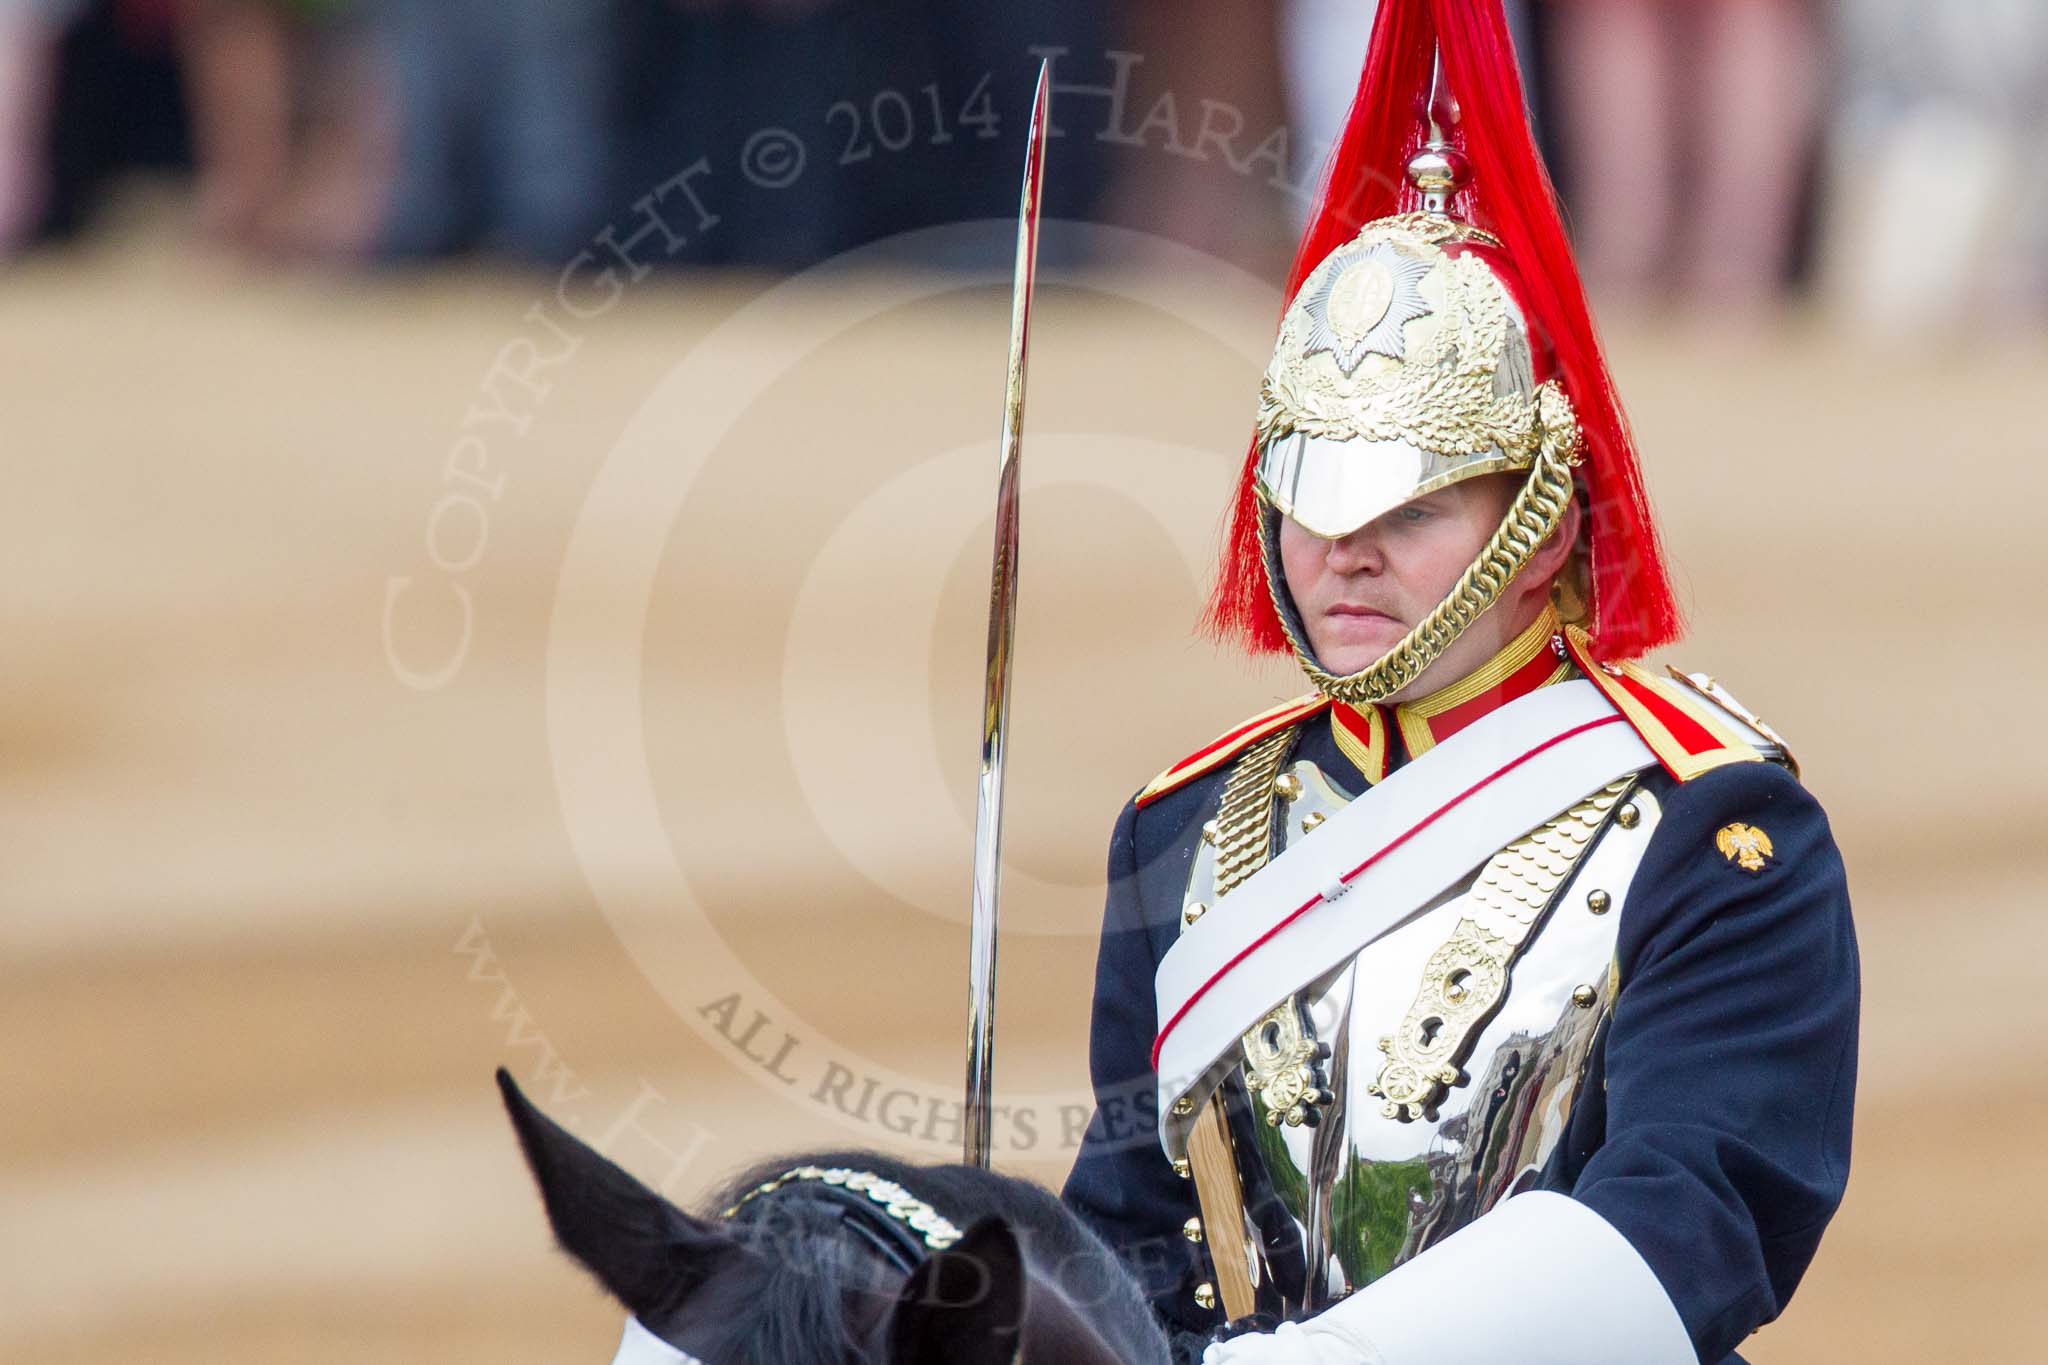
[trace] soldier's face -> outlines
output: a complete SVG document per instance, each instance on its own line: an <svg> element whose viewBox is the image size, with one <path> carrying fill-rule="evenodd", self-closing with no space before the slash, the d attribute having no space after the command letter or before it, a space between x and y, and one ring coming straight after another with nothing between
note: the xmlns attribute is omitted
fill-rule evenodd
<svg viewBox="0 0 2048 1365"><path fill-rule="evenodd" d="M1322 539L1284 516L1280 524L1280 553L1286 581L1317 659L1325 669L1341 676L1360 671L1378 660L1444 599L1499 526L1519 484L1519 475L1493 475L1470 479L1404 504L1340 539ZM1468 627L1414 683L1396 695L1395 701L1420 696L1465 676L1491 658L1540 611L1550 576L1524 572L1506 597Z"/></svg>

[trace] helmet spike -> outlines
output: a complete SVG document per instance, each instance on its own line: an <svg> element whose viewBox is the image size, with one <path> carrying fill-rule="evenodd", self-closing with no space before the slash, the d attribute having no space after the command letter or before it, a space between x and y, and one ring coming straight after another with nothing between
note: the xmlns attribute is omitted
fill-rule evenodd
<svg viewBox="0 0 2048 1365"><path fill-rule="evenodd" d="M1469 162L1451 140L1450 133L1462 116L1445 77L1440 43L1434 58L1429 97L1426 108L1427 139L1420 150L1408 160L1406 170L1410 182L1419 193L1422 211L1449 215L1455 195L1470 179Z"/></svg>
<svg viewBox="0 0 2048 1365"><path fill-rule="evenodd" d="M1448 130L1460 122L1461 112L1445 78L1441 44L1437 42L1433 56L1432 81L1426 115L1428 121L1430 145L1440 147L1448 145Z"/></svg>

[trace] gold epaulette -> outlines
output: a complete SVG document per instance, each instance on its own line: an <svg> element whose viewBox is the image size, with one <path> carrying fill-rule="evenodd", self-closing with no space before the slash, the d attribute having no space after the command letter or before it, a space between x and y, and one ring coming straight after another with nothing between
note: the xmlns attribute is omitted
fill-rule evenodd
<svg viewBox="0 0 2048 1365"><path fill-rule="evenodd" d="M1584 632L1574 627L1566 630L1567 645L1579 667L1616 706L1672 776L1683 782L1718 767L1737 762L1777 761L1797 775L1798 769L1782 739L1710 678L1669 669L1669 676L1659 676L1634 661L1594 661Z"/></svg>
<svg viewBox="0 0 2048 1365"><path fill-rule="evenodd" d="M1766 760L1780 764L1797 777L1801 769L1784 738L1758 715L1746 707L1712 676L1702 673L1686 673L1673 665L1666 668L1670 679L1689 693L1704 700L1704 704L1742 733L1746 741Z"/></svg>
<svg viewBox="0 0 2048 1365"><path fill-rule="evenodd" d="M1238 725L1159 774L1136 796L1136 804L1141 807L1214 769L1266 736L1318 713L1330 704L1329 699L1317 692L1281 704Z"/></svg>

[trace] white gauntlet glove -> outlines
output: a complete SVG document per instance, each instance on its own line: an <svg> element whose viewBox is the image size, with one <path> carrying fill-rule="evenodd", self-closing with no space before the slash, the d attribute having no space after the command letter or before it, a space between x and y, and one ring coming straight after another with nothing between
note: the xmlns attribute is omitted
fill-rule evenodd
<svg viewBox="0 0 2048 1365"><path fill-rule="evenodd" d="M1203 1365L1498 1365L1698 1365L1697 1355L1677 1310L1647 1264L1622 1235L1591 1209L1562 1194L1535 1192L1510 1199L1449 1238L1311 1319L1209 1347Z"/></svg>
<svg viewBox="0 0 2048 1365"><path fill-rule="evenodd" d="M1303 1323L1285 1322L1274 1333L1250 1333L1206 1348L1202 1365L1386 1365L1385 1359L1371 1343L1354 1337L1332 1323L1325 1323L1326 1313Z"/></svg>

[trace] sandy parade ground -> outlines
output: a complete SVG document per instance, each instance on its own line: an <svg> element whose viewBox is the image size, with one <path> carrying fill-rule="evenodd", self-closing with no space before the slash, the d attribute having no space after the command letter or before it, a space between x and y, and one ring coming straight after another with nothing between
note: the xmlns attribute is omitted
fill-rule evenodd
<svg viewBox="0 0 2048 1365"><path fill-rule="evenodd" d="M559 1363L607 1358L619 1315L555 1252L489 1084L501 1063L584 1137L681 1197L769 1150L851 1142L946 1155L959 1083L974 755L1007 285L993 277L833 266L784 284L737 276L656 277L620 290L463 270L360 281L260 273L133 231L0 277L0 631L0 1361ZM1853 338L1805 316L1742 331L1620 315L1608 338L1697 629L1670 659L1713 672L1789 737L1846 850L1865 956L1863 1082L1850 1198L1787 1317L1745 1348L1758 1363L2036 1362L2048 1333L2048 1008L2041 688L2042 340L1985 336ZM1104 845L1118 805L1159 767L1300 686L1287 667L1241 665L1188 637L1278 306L1272 286L1204 257L1159 251L1143 271L1047 271L1034 338L999 1044L999 1164L1053 1181L1071 1158Z"/></svg>

